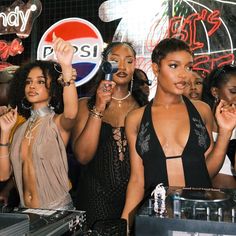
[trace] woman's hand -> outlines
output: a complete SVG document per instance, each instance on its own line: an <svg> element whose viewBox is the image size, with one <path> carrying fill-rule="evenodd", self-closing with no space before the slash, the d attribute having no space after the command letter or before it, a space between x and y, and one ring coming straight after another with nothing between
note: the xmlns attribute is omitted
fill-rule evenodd
<svg viewBox="0 0 236 236"><path fill-rule="evenodd" d="M96 101L95 106L97 111L102 112L104 112L106 108L106 105L110 103L111 102L113 90L116 84L112 81L102 80L99 85L97 89L96 96Z"/></svg>
<svg viewBox="0 0 236 236"><path fill-rule="evenodd" d="M0 106L0 116L8 112L8 107L6 106Z"/></svg>
<svg viewBox="0 0 236 236"><path fill-rule="evenodd" d="M11 130L14 126L17 120L17 108L13 109L11 109L6 113L1 116L0 117L0 127L2 132L10 132Z"/></svg>
<svg viewBox="0 0 236 236"><path fill-rule="evenodd" d="M63 40L63 39L56 36L54 32L53 35L53 47L58 63L62 66L71 66L72 62L73 55L74 53L74 49L72 45L68 42Z"/></svg>
<svg viewBox="0 0 236 236"><path fill-rule="evenodd" d="M222 99L216 109L215 118L216 116L217 123L220 129L222 129L221 128L225 130L232 131L236 126L236 106L233 104L229 104L225 101L223 100Z"/></svg>

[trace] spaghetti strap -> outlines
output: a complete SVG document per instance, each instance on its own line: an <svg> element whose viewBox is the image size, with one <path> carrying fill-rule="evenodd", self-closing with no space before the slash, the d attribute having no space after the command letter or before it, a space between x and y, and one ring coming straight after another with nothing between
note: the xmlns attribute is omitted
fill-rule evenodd
<svg viewBox="0 0 236 236"><path fill-rule="evenodd" d="M165 158L168 159L173 159L178 158L182 158L182 156L180 155L178 156L170 156Z"/></svg>

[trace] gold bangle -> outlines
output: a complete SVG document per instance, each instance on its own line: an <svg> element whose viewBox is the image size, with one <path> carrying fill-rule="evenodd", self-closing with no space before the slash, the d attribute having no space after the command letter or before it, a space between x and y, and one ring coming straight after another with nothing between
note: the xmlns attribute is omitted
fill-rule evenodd
<svg viewBox="0 0 236 236"><path fill-rule="evenodd" d="M7 154L0 155L0 159L3 159L9 157L9 153Z"/></svg>
<svg viewBox="0 0 236 236"><path fill-rule="evenodd" d="M98 119L102 119L102 117L97 115L98 114L95 114L90 111L90 116L91 116Z"/></svg>
<svg viewBox="0 0 236 236"><path fill-rule="evenodd" d="M95 117L101 119L103 116L102 112L97 111L96 107L94 106L93 105L93 109L90 110L90 114Z"/></svg>
<svg viewBox="0 0 236 236"><path fill-rule="evenodd" d="M58 81L63 87L70 86L70 85L75 83L75 81L74 76L71 77L73 78L68 81L64 81L63 76L61 73L60 75L57 80L58 80Z"/></svg>

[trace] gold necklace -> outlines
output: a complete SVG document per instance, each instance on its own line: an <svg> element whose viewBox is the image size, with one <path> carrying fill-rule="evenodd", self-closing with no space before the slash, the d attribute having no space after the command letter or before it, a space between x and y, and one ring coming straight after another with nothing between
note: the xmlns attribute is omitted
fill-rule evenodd
<svg viewBox="0 0 236 236"><path fill-rule="evenodd" d="M31 142L31 141L34 137L32 133L33 133L33 132L41 123L41 119L37 120L39 121L34 120L36 121L29 121L29 123L25 134L25 138L28 139L28 146L30 146Z"/></svg>
<svg viewBox="0 0 236 236"><path fill-rule="evenodd" d="M180 99L182 100L176 103L173 103L167 104L156 101L155 100L154 104L159 105L163 107L168 110L172 105L178 105L183 103L183 99Z"/></svg>
<svg viewBox="0 0 236 236"><path fill-rule="evenodd" d="M129 92L128 90L128 94L122 98L119 98L112 96L113 97L111 98L115 100L118 101L118 106L121 107L122 101L128 98L131 94L130 90Z"/></svg>

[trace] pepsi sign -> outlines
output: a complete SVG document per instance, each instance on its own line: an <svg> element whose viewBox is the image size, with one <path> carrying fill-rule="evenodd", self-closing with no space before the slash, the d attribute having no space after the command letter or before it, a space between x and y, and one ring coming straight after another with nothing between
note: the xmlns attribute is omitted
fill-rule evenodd
<svg viewBox="0 0 236 236"><path fill-rule="evenodd" d="M37 51L37 59L42 60L56 60L53 50L52 45L52 35L55 31L56 36L70 42L73 46L75 50L73 59L72 63L77 72L76 86L82 85L90 80L96 73L99 68L102 59L101 54L103 50L103 40L100 33L94 25L87 21L83 19L79 18L68 18L60 21L51 26L43 35L39 43Z"/></svg>

